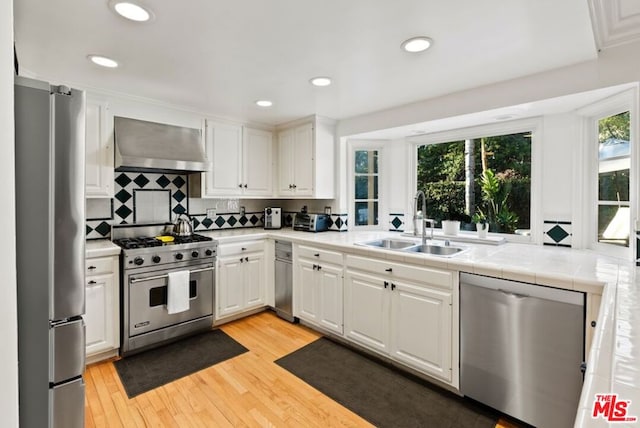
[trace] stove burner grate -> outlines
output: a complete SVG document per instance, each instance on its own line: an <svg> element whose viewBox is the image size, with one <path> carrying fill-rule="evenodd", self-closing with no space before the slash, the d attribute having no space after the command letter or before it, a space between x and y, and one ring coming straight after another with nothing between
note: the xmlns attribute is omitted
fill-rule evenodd
<svg viewBox="0 0 640 428"><path fill-rule="evenodd" d="M131 249L155 247L160 246L192 243L201 242L212 241L211 237L196 234L189 236L178 236L174 237L174 241L165 243L154 237L147 237L127 238L115 239L113 242L117 245L125 249Z"/></svg>

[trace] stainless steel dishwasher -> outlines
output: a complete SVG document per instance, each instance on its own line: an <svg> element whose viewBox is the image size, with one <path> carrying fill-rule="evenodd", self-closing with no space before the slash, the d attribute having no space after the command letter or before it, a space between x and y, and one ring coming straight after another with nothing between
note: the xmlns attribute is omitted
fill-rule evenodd
<svg viewBox="0 0 640 428"><path fill-rule="evenodd" d="M275 309L278 316L291 322L297 322L297 318L294 317L292 311L292 243L287 241L276 240L275 245Z"/></svg>
<svg viewBox="0 0 640 428"><path fill-rule="evenodd" d="M541 427L573 427L583 381L582 367L584 352L584 293L461 273L460 282L460 390L465 395L530 424Z"/></svg>

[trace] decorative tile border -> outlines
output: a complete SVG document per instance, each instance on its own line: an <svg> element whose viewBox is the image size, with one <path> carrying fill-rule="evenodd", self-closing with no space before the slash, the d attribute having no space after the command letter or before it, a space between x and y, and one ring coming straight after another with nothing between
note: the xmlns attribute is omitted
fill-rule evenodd
<svg viewBox="0 0 640 428"><path fill-rule="evenodd" d="M86 219L86 239L89 240L111 238L111 223L112 219Z"/></svg>
<svg viewBox="0 0 640 428"><path fill-rule="evenodd" d="M150 190L168 190L170 193L170 209L173 214L188 213L188 182L185 175L173 174L149 173L123 172L118 174L115 178L114 219L114 224L129 224L134 222L135 215L134 192L139 189ZM169 217L173 220L173 215Z"/></svg>
<svg viewBox="0 0 640 428"><path fill-rule="evenodd" d="M572 247L572 223L567 221L545 220L543 230L543 244L551 246L568 247Z"/></svg>
<svg viewBox="0 0 640 428"><path fill-rule="evenodd" d="M404 232L404 228L405 224L404 219L404 213L397 213L395 214L389 214L389 231L400 232Z"/></svg>
<svg viewBox="0 0 640 428"><path fill-rule="evenodd" d="M110 239L113 220L113 210L114 204L112 198L110 201L110 217L98 218L92 218L86 219L85 226L85 240L106 239Z"/></svg>
<svg viewBox="0 0 640 428"><path fill-rule="evenodd" d="M332 231L344 232L348 230L348 214L330 214L330 225L329 230Z"/></svg>
<svg viewBox="0 0 640 428"><path fill-rule="evenodd" d="M264 227L264 213L260 211L258 212L248 212L242 215L236 213L230 214L219 214L214 218L210 218L205 214L196 214L189 216L193 219L194 231L207 231L214 230L233 229L257 227Z"/></svg>

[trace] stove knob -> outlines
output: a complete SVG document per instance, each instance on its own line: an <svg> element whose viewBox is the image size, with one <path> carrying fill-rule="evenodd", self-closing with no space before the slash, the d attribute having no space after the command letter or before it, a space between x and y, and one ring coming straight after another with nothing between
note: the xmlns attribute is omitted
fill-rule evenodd
<svg viewBox="0 0 640 428"><path fill-rule="evenodd" d="M134 264L139 266L143 264L144 263L144 259L141 257L136 257L134 260Z"/></svg>
<svg viewBox="0 0 640 428"><path fill-rule="evenodd" d="M210 249L208 249L205 251L205 255L207 256L211 256L213 253L214 252Z"/></svg>
<svg viewBox="0 0 640 428"><path fill-rule="evenodd" d="M192 258L197 258L199 255L200 254L196 251L193 251L191 254Z"/></svg>
<svg viewBox="0 0 640 428"><path fill-rule="evenodd" d="M176 252L175 257L178 260L182 260L183 258L183 254L181 253L177 253Z"/></svg>
<svg viewBox="0 0 640 428"><path fill-rule="evenodd" d="M161 261L161 257L157 255L155 255L152 257L152 261L155 263L159 263Z"/></svg>

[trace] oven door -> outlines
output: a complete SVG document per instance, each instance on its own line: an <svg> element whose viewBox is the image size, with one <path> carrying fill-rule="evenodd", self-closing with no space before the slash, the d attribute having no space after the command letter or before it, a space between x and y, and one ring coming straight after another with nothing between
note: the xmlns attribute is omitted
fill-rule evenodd
<svg viewBox="0 0 640 428"><path fill-rule="evenodd" d="M166 327L207 316L211 316L213 312L213 301L214 267L210 264L204 265L194 265L187 268L177 268L130 275L128 280L129 300L129 337L131 337ZM180 313L170 314L166 311L167 298L168 272L190 269L189 287L190 291L189 309Z"/></svg>

